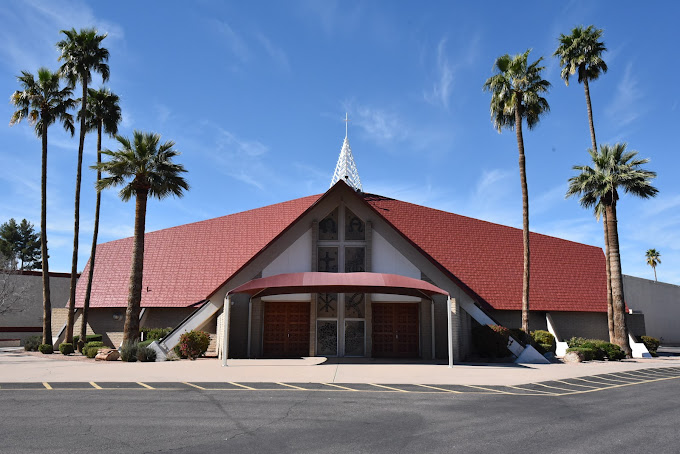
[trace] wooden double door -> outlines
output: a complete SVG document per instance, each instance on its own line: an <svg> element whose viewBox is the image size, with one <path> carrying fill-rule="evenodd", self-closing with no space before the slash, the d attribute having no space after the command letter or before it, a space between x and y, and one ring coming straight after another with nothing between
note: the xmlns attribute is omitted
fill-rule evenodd
<svg viewBox="0 0 680 454"><path fill-rule="evenodd" d="M310 302L265 302L264 309L263 344L263 356L268 357L300 357L309 355L310 335Z"/></svg>
<svg viewBox="0 0 680 454"><path fill-rule="evenodd" d="M419 356L419 303L372 303L372 351L374 357L414 358Z"/></svg>

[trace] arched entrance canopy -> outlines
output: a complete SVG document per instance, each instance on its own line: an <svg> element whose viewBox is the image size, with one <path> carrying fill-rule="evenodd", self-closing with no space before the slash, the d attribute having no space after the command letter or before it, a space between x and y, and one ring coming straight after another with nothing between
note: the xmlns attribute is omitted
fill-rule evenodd
<svg viewBox="0 0 680 454"><path fill-rule="evenodd" d="M281 274L252 280L231 290L225 295L224 306L224 328L222 336L222 349L221 354L223 367L227 365L228 348L229 314L231 303L231 294L244 293L254 297L288 294L309 293L371 293L404 295L431 298L435 295L443 295L447 297L449 367L453 366L452 338L451 299L446 291L427 282L409 277L391 274L363 272L351 273L304 272Z"/></svg>
<svg viewBox="0 0 680 454"><path fill-rule="evenodd" d="M303 293L371 293L394 294L431 298L435 295L449 295L446 291L424 281L408 277L391 274L363 272L351 273L303 272L282 274L252 280L230 291L228 294L245 293L251 296L264 296Z"/></svg>

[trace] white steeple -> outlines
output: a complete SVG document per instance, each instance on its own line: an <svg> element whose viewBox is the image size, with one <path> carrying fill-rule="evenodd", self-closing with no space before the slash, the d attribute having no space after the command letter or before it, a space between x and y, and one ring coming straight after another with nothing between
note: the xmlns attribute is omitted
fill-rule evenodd
<svg viewBox="0 0 680 454"><path fill-rule="evenodd" d="M357 168L356 167L348 139L348 124L349 120L346 112L346 117L344 121L346 122L346 134L331 183L331 187L340 180L342 180L357 191L362 191L362 187Z"/></svg>

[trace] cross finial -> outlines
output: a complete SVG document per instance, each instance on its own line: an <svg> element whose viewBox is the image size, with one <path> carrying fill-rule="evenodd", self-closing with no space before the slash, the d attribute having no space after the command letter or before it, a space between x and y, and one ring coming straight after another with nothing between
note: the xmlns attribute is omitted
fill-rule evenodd
<svg viewBox="0 0 680 454"><path fill-rule="evenodd" d="M345 138L349 137L348 136L348 123L350 120L348 119L348 115L346 111L346 117L344 121L345 121L346 125L346 134Z"/></svg>

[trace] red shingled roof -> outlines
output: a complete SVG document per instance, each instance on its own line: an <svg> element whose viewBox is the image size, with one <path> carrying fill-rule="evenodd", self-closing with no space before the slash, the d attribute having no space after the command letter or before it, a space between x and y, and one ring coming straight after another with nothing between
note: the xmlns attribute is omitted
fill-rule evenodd
<svg viewBox="0 0 680 454"><path fill-rule="evenodd" d="M227 216L152 232L146 234L142 307L186 307L205 299L270 243L322 196L315 195ZM359 193L360 198L382 216L437 265L476 298L499 310L521 310L523 257L522 234L521 230L379 196ZM603 252L598 248L531 232L531 310L606 312L606 281ZM92 307L126 307L132 247L132 237L98 245L91 302ZM75 306L82 308L87 279L79 279ZM88 276L89 261L82 275Z"/></svg>

